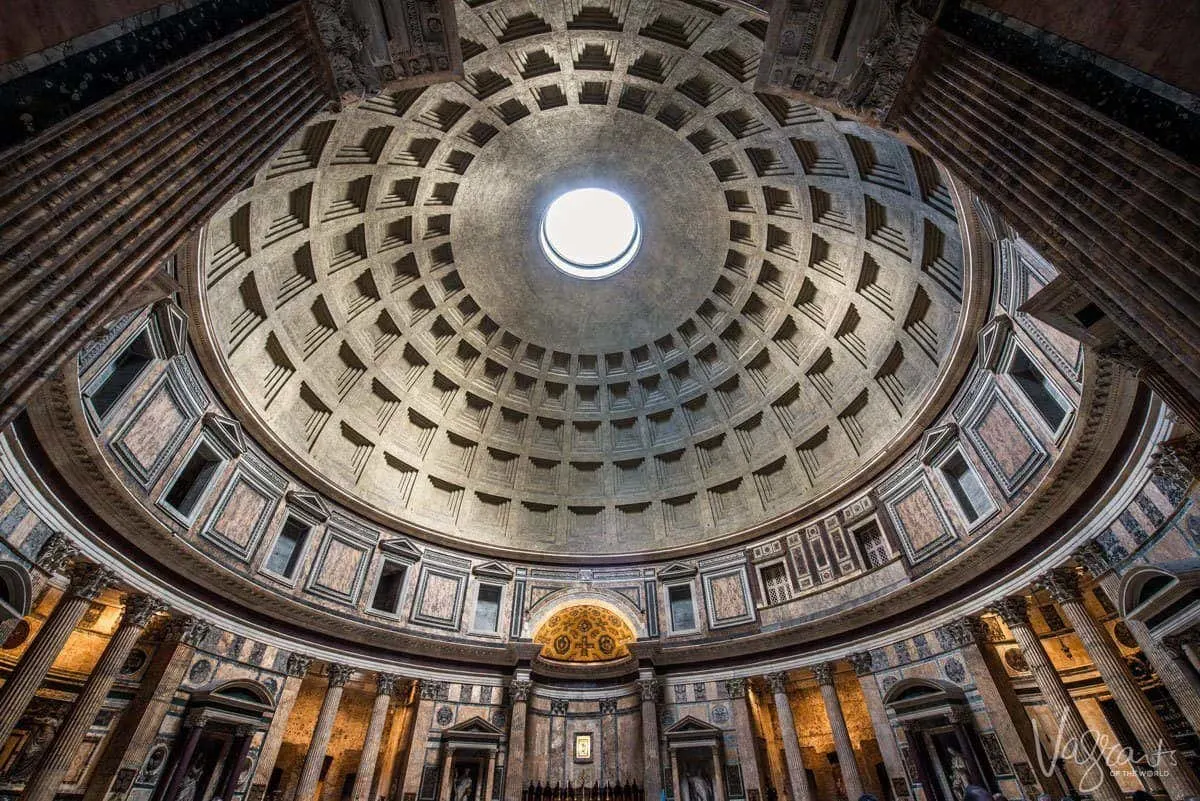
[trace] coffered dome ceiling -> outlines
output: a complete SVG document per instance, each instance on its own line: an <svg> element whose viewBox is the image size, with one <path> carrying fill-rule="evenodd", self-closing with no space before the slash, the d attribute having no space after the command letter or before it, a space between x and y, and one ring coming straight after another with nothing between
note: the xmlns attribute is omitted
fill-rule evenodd
<svg viewBox="0 0 1200 801"><path fill-rule="evenodd" d="M467 77L462 82L377 97L360 108L317 120L292 141L212 222L190 291L203 364L256 439L320 489L372 516L408 529L523 551L613 555L700 543L748 531L850 492L917 435L942 401L972 340L962 299L979 295L964 278L962 239L947 181L932 162L893 139L795 101L752 91L766 23L751 12L703 2L612 2L607 5L498 0L457 9ZM640 223L641 249L626 270L600 281L579 280L553 269L538 245L541 214L555 196L582 185L609 188L630 201Z"/></svg>

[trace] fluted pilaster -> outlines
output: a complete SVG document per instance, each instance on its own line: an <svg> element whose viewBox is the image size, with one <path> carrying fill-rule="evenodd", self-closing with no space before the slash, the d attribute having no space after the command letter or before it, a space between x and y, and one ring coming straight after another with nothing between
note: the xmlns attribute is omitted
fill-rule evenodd
<svg viewBox="0 0 1200 801"><path fill-rule="evenodd" d="M53 663L84 614L103 589L113 583L115 576L96 565L83 563L70 567L70 585L16 665L8 680L0 690L0 742L5 741L21 717Z"/></svg>
<svg viewBox="0 0 1200 801"><path fill-rule="evenodd" d="M166 607L161 601L145 595L131 594L124 597L124 613L116 631L109 641L35 770L22 795L23 801L52 801L62 780L84 737L94 721L116 677L151 618Z"/></svg>
<svg viewBox="0 0 1200 801"><path fill-rule="evenodd" d="M1050 661L1039 638L1030 626L1026 598L1019 596L1009 596L992 607L1011 631L1047 704L1059 722L1062 741L1077 745L1078 764L1074 773L1095 787L1081 786L1081 790L1090 790L1097 801L1122 801L1124 795L1112 775L1090 732L1058 673Z"/></svg>
<svg viewBox="0 0 1200 801"><path fill-rule="evenodd" d="M528 701L532 688L532 681L525 679L514 679L509 685L509 695L511 703L504 795L505 801L521 801L525 778L526 729L527 721Z"/></svg>
<svg viewBox="0 0 1200 801"><path fill-rule="evenodd" d="M328 687L320 709L296 788L294 801L312 801L317 788L321 768L335 721L345 685L354 670L347 665L330 664L328 671Z"/></svg>
<svg viewBox="0 0 1200 801"><path fill-rule="evenodd" d="M352 801L368 801L376 772L382 735L393 693L399 677L393 674L379 673L376 678L376 694L361 751L360 762L352 794Z"/></svg>
<svg viewBox="0 0 1200 801"><path fill-rule="evenodd" d="M803 760L787 689L787 672L778 672L766 675L766 679L772 693L783 741L791 794L791 801L813 801L808 789Z"/></svg>
<svg viewBox="0 0 1200 801"><path fill-rule="evenodd" d="M1058 567L1038 578L1038 584L1046 589L1067 617L1144 751L1149 755L1173 750L1173 739L1133 677L1109 636L1091 615L1082 601L1078 572L1072 567ZM1182 761L1175 765L1159 765L1159 777L1172 799L1194 799L1200 792L1200 785Z"/></svg>
<svg viewBox="0 0 1200 801"><path fill-rule="evenodd" d="M661 746L660 741L657 703L661 688L658 678L641 678L637 682L641 697L641 722L643 739L645 786L646 796L651 799L658 798L662 790Z"/></svg>

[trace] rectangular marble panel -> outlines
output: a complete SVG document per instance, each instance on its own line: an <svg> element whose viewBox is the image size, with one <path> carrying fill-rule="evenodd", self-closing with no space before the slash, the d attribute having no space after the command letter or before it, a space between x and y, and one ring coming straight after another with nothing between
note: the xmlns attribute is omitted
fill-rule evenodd
<svg viewBox="0 0 1200 801"><path fill-rule="evenodd" d="M924 475L918 475L915 479L899 489L894 497L885 502L889 516L892 520L906 554L911 562L917 562L956 540L954 531L936 496Z"/></svg>
<svg viewBox="0 0 1200 801"><path fill-rule="evenodd" d="M461 612L466 575L438 568L423 566L418 583L417 598L413 609L412 618L414 622L441 627L457 629Z"/></svg>
<svg viewBox="0 0 1200 801"><path fill-rule="evenodd" d="M316 594L351 603L356 601L361 587L369 552L368 546L346 537L335 531L327 531L311 575L308 590Z"/></svg>
<svg viewBox="0 0 1200 801"><path fill-rule="evenodd" d="M1016 413L1010 403L995 389L978 407L974 415L964 422L964 430L990 472L1007 496L1012 497L1046 459L1046 450Z"/></svg>
<svg viewBox="0 0 1200 801"><path fill-rule="evenodd" d="M710 627L714 628L739 624L753 621L755 616L753 604L751 603L747 575L743 565L735 568L717 573L703 574L703 580Z"/></svg>
<svg viewBox="0 0 1200 801"><path fill-rule="evenodd" d="M216 506L201 536L242 560L249 560L280 499L244 471L239 470L227 486Z"/></svg>
<svg viewBox="0 0 1200 801"><path fill-rule="evenodd" d="M172 373L168 371L134 409L127 420L112 438L112 448L119 461L145 489L152 486L175 454L199 413Z"/></svg>

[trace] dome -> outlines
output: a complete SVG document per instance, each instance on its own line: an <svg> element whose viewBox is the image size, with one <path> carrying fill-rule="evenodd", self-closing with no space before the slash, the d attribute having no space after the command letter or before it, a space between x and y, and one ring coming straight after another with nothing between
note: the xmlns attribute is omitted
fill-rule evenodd
<svg viewBox="0 0 1200 801"><path fill-rule="evenodd" d="M791 99L752 90L764 32L758 15L738 9L693 15L633 1L601 20L588 8L558 25L559 7L537 2L520 18L484 8L459 8L467 77L461 82L377 96L357 108L316 119L210 222L198 265L184 280L193 297L201 358L217 389L258 441L309 483L375 520L437 540L468 542L502 552L578 557L646 555L742 538L854 492L921 432L960 379L971 350L982 301L948 180L930 160L890 136ZM613 257L633 256L619 272L591 282L557 268L544 247L544 221L553 200L581 188L614 193L628 202L632 229Z"/></svg>

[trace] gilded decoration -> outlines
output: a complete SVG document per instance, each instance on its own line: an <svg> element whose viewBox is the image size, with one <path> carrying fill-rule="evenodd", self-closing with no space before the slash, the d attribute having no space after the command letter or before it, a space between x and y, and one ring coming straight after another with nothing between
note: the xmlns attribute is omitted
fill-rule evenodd
<svg viewBox="0 0 1200 801"><path fill-rule="evenodd" d="M569 607L554 614L538 630L534 637L534 642L542 646L541 654L543 658L568 662L598 662L622 659L629 655L628 644L637 638L631 628L618 614L599 606L583 604Z"/></svg>

